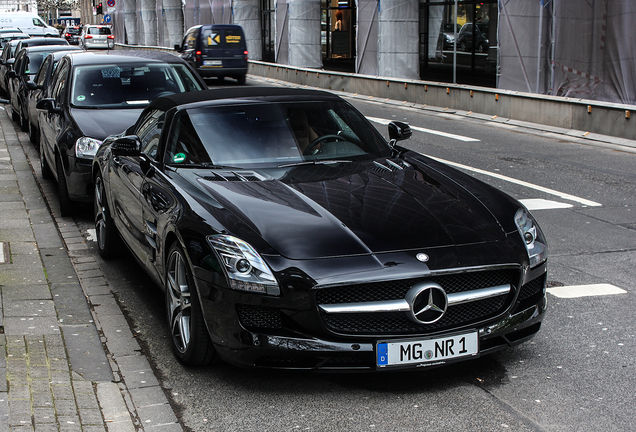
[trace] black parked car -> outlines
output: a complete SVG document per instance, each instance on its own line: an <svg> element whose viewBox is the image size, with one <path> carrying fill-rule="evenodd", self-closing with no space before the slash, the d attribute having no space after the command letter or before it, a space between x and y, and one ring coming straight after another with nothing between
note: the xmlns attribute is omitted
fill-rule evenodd
<svg viewBox="0 0 636 432"><path fill-rule="evenodd" d="M411 134L408 124L391 122L388 143L352 105L330 93L296 89L255 87L223 89L164 97L150 104L133 127L103 143L94 159L95 221L99 251L104 257L117 256L121 239L164 293L175 356L188 365L204 364L219 357L240 366L300 369L384 370L435 366L471 358L526 341L538 331L546 309L546 244L543 234L528 211L517 200L453 168L397 145Z"/></svg>
<svg viewBox="0 0 636 432"><path fill-rule="evenodd" d="M2 50L2 54L0 58L0 93L8 96L8 71L12 70L13 64L15 60L16 48L21 39L15 39L5 43Z"/></svg>
<svg viewBox="0 0 636 432"><path fill-rule="evenodd" d="M61 213L66 216L73 211L73 202L91 202L93 189L91 182L91 162L102 140L108 136L122 131L133 124L143 109L156 97L176 93L204 90L205 84L195 71L181 59L171 54L160 52L130 51L113 51L101 53L70 53L61 59L55 71L48 89L47 96L36 104L36 108L44 111L39 115L40 151L43 177L56 177L60 196Z"/></svg>
<svg viewBox="0 0 636 432"><path fill-rule="evenodd" d="M67 26L62 33L62 34L64 38L69 44L74 45L79 45L79 36L81 31L81 27L79 26Z"/></svg>
<svg viewBox="0 0 636 432"><path fill-rule="evenodd" d="M33 144L39 144L39 126L38 117L43 114L36 108L37 102L45 98L48 90L48 85L50 84L52 75L59 60L71 50L79 50L79 47L67 47L65 51L53 52L47 55L38 71L31 81L27 82L26 85L29 91L27 101L28 125L29 138Z"/></svg>
<svg viewBox="0 0 636 432"><path fill-rule="evenodd" d="M473 23L465 23L462 27L457 37L457 42L458 50L463 51L473 51L480 53L486 53L488 50L489 42L481 28L485 28L485 24L478 23L477 26L473 27Z"/></svg>
<svg viewBox="0 0 636 432"><path fill-rule="evenodd" d="M216 77L220 80L229 77L236 79L239 84L245 84L248 65L248 53L244 33L240 25L226 25L216 24L214 25L198 25L188 29L181 44L174 47L177 52L204 78Z"/></svg>
<svg viewBox="0 0 636 432"><path fill-rule="evenodd" d="M78 47L73 47L66 45L40 45L42 46L27 47L20 50L16 55L13 69L8 72L9 81L8 90L10 101L10 107L13 120L18 121L23 131L27 131L29 115L28 94L30 90L29 84L33 79L44 59L48 54L55 51L62 52L70 52L74 50L82 50Z"/></svg>

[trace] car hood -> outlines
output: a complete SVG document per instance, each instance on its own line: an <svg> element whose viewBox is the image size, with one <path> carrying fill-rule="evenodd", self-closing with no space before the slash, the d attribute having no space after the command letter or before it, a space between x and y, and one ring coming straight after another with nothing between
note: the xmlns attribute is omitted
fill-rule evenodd
<svg viewBox="0 0 636 432"><path fill-rule="evenodd" d="M104 140L107 136L119 133L131 126L136 121L143 109L144 108L110 109L87 109L73 108L69 111L75 122L81 131L82 135L94 138L98 140Z"/></svg>
<svg viewBox="0 0 636 432"><path fill-rule="evenodd" d="M295 167L276 174L242 170L222 172L215 170L188 174L189 181L195 183L218 204L210 209L216 219L222 222L229 232L249 242L251 235L257 235L283 256L292 259L309 259L414 250L490 242L504 239L506 234L492 213L472 194L442 174L430 168L408 165L398 169L384 163L382 168L373 163L365 164L350 163L334 166L316 165Z"/></svg>

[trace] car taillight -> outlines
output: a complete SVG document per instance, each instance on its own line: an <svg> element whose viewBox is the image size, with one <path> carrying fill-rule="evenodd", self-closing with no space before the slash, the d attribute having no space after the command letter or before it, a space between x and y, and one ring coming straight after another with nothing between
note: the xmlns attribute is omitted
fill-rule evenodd
<svg viewBox="0 0 636 432"><path fill-rule="evenodd" d="M202 61L202 52L200 51L196 51L195 54L195 60L197 63L201 63Z"/></svg>
<svg viewBox="0 0 636 432"><path fill-rule="evenodd" d="M70 33L65 33L65 37L70 37L71 36Z"/></svg>
<svg viewBox="0 0 636 432"><path fill-rule="evenodd" d="M91 39L94 37L90 35L85 35L84 38L87 39Z"/></svg>
<svg viewBox="0 0 636 432"><path fill-rule="evenodd" d="M248 52L246 49L244 52L245 59L247 62L248 58Z"/></svg>
<svg viewBox="0 0 636 432"><path fill-rule="evenodd" d="M107 36L108 39L114 39L114 36L112 35Z"/></svg>

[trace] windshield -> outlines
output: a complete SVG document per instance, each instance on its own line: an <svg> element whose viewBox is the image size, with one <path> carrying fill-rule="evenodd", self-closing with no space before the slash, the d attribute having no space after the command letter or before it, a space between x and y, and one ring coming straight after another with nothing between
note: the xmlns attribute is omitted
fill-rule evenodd
<svg viewBox="0 0 636 432"><path fill-rule="evenodd" d="M255 103L247 105L228 105L185 110L180 113L169 139L165 162L174 166L185 165L208 165L242 167L273 167L301 163L318 163L322 161L360 160L390 155L391 150L382 137L368 121L348 103L341 101L321 101L306 103Z"/></svg>
<svg viewBox="0 0 636 432"><path fill-rule="evenodd" d="M73 74L72 89L72 105L76 107L97 108L110 108L143 107L155 98L172 94L199 90L203 89L193 74L184 64L153 63L152 64L124 65L114 65L82 66L75 69Z"/></svg>

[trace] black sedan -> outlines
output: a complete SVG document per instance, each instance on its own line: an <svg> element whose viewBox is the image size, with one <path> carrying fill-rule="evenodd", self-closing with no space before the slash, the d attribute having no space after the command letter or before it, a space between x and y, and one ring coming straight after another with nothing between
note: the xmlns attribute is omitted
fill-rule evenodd
<svg viewBox="0 0 636 432"><path fill-rule="evenodd" d="M38 71L46 56L52 52L68 52L82 49L76 46L60 45L40 45L42 46L27 47L20 50L16 55L13 69L8 72L8 90L10 102L11 113L13 120L18 121L23 131L28 131L29 108L28 101L29 93L32 87L31 84L35 75Z"/></svg>
<svg viewBox="0 0 636 432"><path fill-rule="evenodd" d="M53 177L57 180L62 214L67 215L72 213L75 202L91 202L93 189L91 181L91 162L102 140L108 136L122 131L134 123L143 109L155 98L169 94L202 90L207 88L204 82L190 66L178 57L168 53L133 51L114 51L100 54L86 52L70 53L60 60L54 73L45 98L37 102L36 108L43 111L38 116L40 136L40 153L43 177Z"/></svg>
<svg viewBox="0 0 636 432"><path fill-rule="evenodd" d="M297 89L245 88L216 90L165 97L150 104L132 128L103 142L94 160L95 220L99 250L103 257L117 256L122 241L163 291L175 354L185 364L200 365L218 358L246 367L339 370L384 370L436 366L472 358L529 340L539 329L546 307L547 242L532 216L518 201L486 184L441 163L396 145L411 134L409 126L399 122L390 123L388 143L354 107L330 93Z"/></svg>

